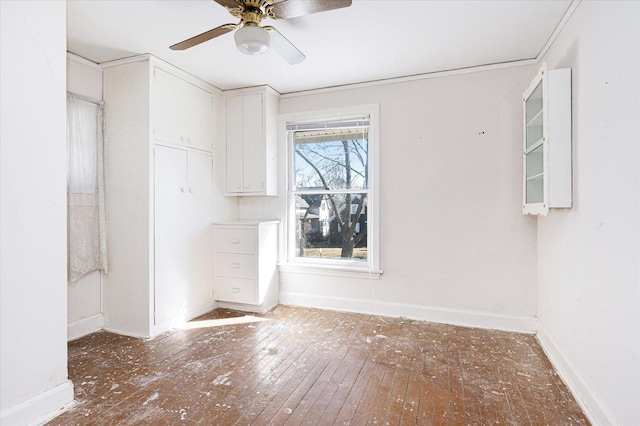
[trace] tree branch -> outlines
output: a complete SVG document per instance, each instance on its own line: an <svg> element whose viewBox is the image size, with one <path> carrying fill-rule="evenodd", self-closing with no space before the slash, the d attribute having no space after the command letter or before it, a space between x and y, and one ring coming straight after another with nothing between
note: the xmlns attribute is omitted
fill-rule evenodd
<svg viewBox="0 0 640 426"><path fill-rule="evenodd" d="M319 169L303 154L296 148L297 154L315 170L322 182L325 190L331 190L325 179ZM345 225L344 224L341 219L334 199L332 195L327 194L334 210L336 218L341 226Z"/></svg>
<svg viewBox="0 0 640 426"><path fill-rule="evenodd" d="M314 150L313 150L306 148L302 148L302 146L298 146L297 148L296 146L296 152L300 153L302 149L319 157L338 166L346 168L346 165L333 158L323 155ZM357 174L363 178L365 178L365 177L361 172L352 169L353 172Z"/></svg>

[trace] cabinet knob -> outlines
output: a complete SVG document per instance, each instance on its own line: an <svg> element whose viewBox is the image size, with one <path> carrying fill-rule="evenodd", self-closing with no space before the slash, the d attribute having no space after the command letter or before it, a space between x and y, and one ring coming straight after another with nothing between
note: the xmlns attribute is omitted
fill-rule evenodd
<svg viewBox="0 0 640 426"><path fill-rule="evenodd" d="M240 268L240 263L232 263L231 266L232 268L236 269Z"/></svg>
<svg viewBox="0 0 640 426"><path fill-rule="evenodd" d="M185 192L185 188L183 186L182 188L181 186L180 191L184 193Z"/></svg>
<svg viewBox="0 0 640 426"><path fill-rule="evenodd" d="M232 293L240 293L240 288L238 287L232 287Z"/></svg>
<svg viewBox="0 0 640 426"><path fill-rule="evenodd" d="M188 192L191 193L193 193L192 188L188 188Z"/></svg>
<svg viewBox="0 0 640 426"><path fill-rule="evenodd" d="M231 243L234 244L239 244L240 241L238 240L232 240Z"/></svg>

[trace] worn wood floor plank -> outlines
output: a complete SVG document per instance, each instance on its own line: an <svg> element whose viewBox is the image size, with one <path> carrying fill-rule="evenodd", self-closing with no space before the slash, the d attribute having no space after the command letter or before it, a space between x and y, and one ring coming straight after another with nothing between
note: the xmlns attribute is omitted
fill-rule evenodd
<svg viewBox="0 0 640 426"><path fill-rule="evenodd" d="M534 336L383 317L281 306L256 321L226 324L225 319L244 316L240 312L218 309L191 322L188 327L172 330L150 341L100 332L69 343L69 375L74 384L77 406L50 421L49 425L271 425L332 424L447 425L510 424L515 425L587 425L588 421L544 355Z"/></svg>

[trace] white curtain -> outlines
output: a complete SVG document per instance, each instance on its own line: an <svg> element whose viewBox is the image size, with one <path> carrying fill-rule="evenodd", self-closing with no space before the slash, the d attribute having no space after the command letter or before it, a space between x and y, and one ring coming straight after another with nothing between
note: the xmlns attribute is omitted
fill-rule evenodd
<svg viewBox="0 0 640 426"><path fill-rule="evenodd" d="M68 262L69 280L74 281L90 271L101 270L108 272L107 258L104 183L104 108L102 103L78 95L67 93L67 149L68 157L67 182L68 204Z"/></svg>

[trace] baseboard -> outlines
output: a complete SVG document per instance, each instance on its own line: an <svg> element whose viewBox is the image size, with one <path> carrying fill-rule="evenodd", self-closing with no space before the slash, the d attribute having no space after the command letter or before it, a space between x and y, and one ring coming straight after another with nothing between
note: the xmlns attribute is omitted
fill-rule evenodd
<svg viewBox="0 0 640 426"><path fill-rule="evenodd" d="M560 377L570 390L579 405L592 424L597 425L617 425L621 424L609 410L596 392L592 389L578 369L562 352L543 324L539 322L538 327L537 339L545 353Z"/></svg>
<svg viewBox="0 0 640 426"><path fill-rule="evenodd" d="M56 386L14 406L4 409L0 414L0 424L3 426L10 426L39 425L47 422L72 407L75 403L73 396L73 383L69 380L65 380L64 382Z"/></svg>
<svg viewBox="0 0 640 426"><path fill-rule="evenodd" d="M67 329L67 340L71 341L100 330L104 329L104 317L102 313L100 313L90 317L84 318L73 322L68 324Z"/></svg>
<svg viewBox="0 0 640 426"><path fill-rule="evenodd" d="M270 304L254 305L238 303L217 301L217 307L223 308L245 312L249 312L259 314L264 314L272 310L279 303Z"/></svg>
<svg viewBox="0 0 640 426"><path fill-rule="evenodd" d="M210 301L196 308L189 311L185 316L185 321L190 321L195 318L202 315L212 311L219 305L216 301Z"/></svg>
<svg viewBox="0 0 640 426"><path fill-rule="evenodd" d="M294 305L348 312L407 318L476 328L493 329L534 334L537 330L537 319L533 317L514 316L483 312L476 312L407 304L384 302L380 301L320 296L288 292L280 292L280 304Z"/></svg>
<svg viewBox="0 0 640 426"><path fill-rule="evenodd" d="M107 332L135 338L137 338L145 340L150 340L151 338L150 336L139 333L129 332L131 331L110 327L104 326L103 331Z"/></svg>
<svg viewBox="0 0 640 426"><path fill-rule="evenodd" d="M182 328L182 325L195 318L211 311L217 307L217 302L212 300L204 304L185 312L173 321L169 321L152 325L151 330L151 335L146 339L153 339L166 332L175 328Z"/></svg>

